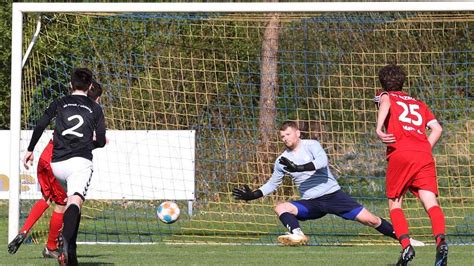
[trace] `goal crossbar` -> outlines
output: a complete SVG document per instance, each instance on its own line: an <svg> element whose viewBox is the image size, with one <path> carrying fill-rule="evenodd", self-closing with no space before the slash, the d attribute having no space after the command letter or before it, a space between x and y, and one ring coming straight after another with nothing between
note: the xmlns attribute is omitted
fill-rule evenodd
<svg viewBox="0 0 474 266"><path fill-rule="evenodd" d="M474 3L461 1L459 2L439 2L435 3L429 2L406 2L402 4L398 2L337 2L291 3L204 3L70 3L66 4L60 3L13 3L13 9L22 12L94 12L98 11L103 12L336 12L340 11L355 12L362 11L366 12L387 11L466 11L474 9Z"/></svg>

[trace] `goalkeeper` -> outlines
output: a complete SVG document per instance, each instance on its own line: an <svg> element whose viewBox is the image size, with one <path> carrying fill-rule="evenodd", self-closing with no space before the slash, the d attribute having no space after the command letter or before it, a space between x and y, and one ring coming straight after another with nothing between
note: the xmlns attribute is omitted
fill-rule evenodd
<svg viewBox="0 0 474 266"><path fill-rule="evenodd" d="M354 199L342 191L338 183L328 167L328 157L319 142L314 140L301 139L297 123L293 121L285 121L280 128L280 136L287 149L276 159L273 173L269 180L257 190L253 191L246 185L242 188L234 188L232 192L235 199L248 201L260 198L274 192L282 182L284 175L289 174L298 188L301 196L300 200L276 204L274 209L282 224L289 230L286 234L278 237L278 241L284 245L295 246L308 244L309 239L300 228L299 221L323 218L327 214L333 214L347 220L354 220L376 229L379 232L396 240L392 224L380 217L374 215L366 209Z"/></svg>

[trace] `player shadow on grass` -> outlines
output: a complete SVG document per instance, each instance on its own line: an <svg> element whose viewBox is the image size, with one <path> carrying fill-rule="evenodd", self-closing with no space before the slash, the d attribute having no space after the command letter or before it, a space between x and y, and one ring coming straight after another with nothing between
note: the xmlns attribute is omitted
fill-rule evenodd
<svg viewBox="0 0 474 266"><path fill-rule="evenodd" d="M78 264L82 266L90 266L107 265L115 265L115 263L105 262L80 262L81 259L92 259L106 256L104 255L79 255L78 258L79 262Z"/></svg>
<svg viewBox="0 0 474 266"><path fill-rule="evenodd" d="M85 266L91 266L106 265L115 265L115 263L110 263L98 262L94 262L80 263L79 261L78 265Z"/></svg>

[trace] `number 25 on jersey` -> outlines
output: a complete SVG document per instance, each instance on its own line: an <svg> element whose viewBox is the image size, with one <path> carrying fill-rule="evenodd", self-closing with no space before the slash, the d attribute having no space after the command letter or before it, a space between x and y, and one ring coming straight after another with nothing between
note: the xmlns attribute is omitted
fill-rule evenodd
<svg viewBox="0 0 474 266"><path fill-rule="evenodd" d="M421 107L417 104L407 104L403 102L397 101L396 104L397 104L403 108L403 112L399 115L399 120L406 123L410 123L416 126L418 126L422 125L423 119L421 115L417 110ZM416 119L411 119L413 118L408 117L409 114L416 117Z"/></svg>

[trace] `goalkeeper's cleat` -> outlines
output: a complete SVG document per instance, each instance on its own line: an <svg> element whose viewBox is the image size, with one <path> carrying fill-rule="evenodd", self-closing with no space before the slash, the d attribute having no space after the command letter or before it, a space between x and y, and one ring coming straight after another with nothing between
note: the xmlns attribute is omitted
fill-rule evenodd
<svg viewBox="0 0 474 266"><path fill-rule="evenodd" d="M22 243L23 243L27 236L27 233L25 232L20 232L8 245L8 252L11 254L15 254Z"/></svg>
<svg viewBox="0 0 474 266"><path fill-rule="evenodd" d="M309 237L303 234L294 234L288 232L284 235L282 235L278 237L278 241L284 245L287 246L299 246L306 245L309 241Z"/></svg>
<svg viewBox="0 0 474 266"><path fill-rule="evenodd" d="M62 233L60 233L58 237L58 249L59 253L58 260L59 265L64 266L70 265L68 263L68 244L64 237L63 238Z"/></svg>
<svg viewBox="0 0 474 266"><path fill-rule="evenodd" d="M447 265L448 255L448 246L444 238L443 238L438 245L436 249L436 255L435 266L445 266Z"/></svg>
<svg viewBox="0 0 474 266"><path fill-rule="evenodd" d="M423 242L412 238L410 238L410 244L414 247L418 247L427 245Z"/></svg>
<svg viewBox="0 0 474 266"><path fill-rule="evenodd" d="M45 246L42 252L43 257L46 258L51 258L58 259L58 258L60 254L58 250L59 249L51 250L46 246Z"/></svg>
<svg viewBox="0 0 474 266"><path fill-rule="evenodd" d="M401 254L399 259L397 263L396 262L396 266L404 266L408 265L408 262L412 260L415 256L415 251L411 245L408 245L406 248L401 251Z"/></svg>

